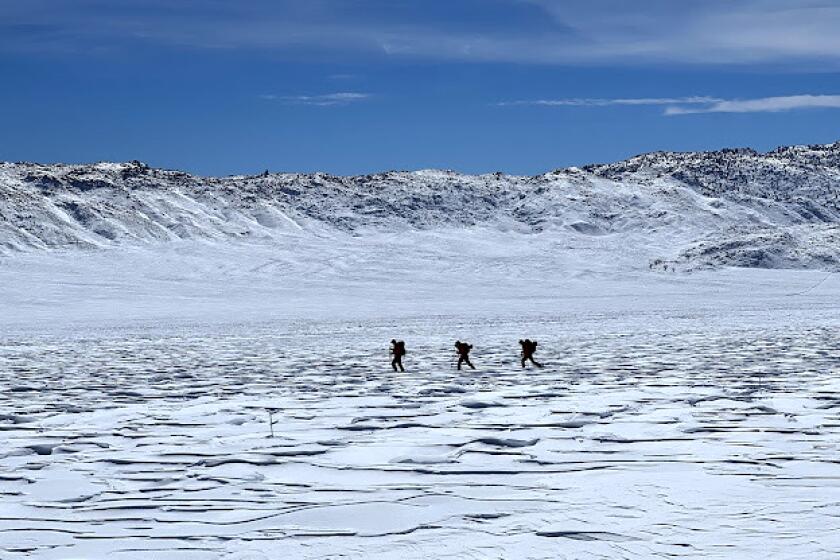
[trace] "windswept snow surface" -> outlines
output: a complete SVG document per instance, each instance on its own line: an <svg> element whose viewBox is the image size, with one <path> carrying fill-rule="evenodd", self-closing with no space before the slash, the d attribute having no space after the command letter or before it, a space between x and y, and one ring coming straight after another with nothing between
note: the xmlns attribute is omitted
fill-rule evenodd
<svg viewBox="0 0 840 560"><path fill-rule="evenodd" d="M626 162L529 178L469 177L441 172L386 174L365 179L304 176L204 179L127 164L68 167L7 164L1 168L0 282L0 558L76 559L463 558L828 558L840 555L840 275L836 269L837 151L836 145L775 151L649 155ZM538 339L541 369L519 367L517 339ZM454 339L473 342L476 371L454 369ZM392 373L387 349L391 337L407 340L406 373ZM733 164L752 173L742 184L734 179Z"/></svg>

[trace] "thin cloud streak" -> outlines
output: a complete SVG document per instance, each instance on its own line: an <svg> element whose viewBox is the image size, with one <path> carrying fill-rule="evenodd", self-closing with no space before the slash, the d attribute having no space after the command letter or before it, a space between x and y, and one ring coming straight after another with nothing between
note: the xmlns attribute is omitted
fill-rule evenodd
<svg viewBox="0 0 840 560"><path fill-rule="evenodd" d="M498 106L549 106L592 107L623 106L645 106L687 104L708 104L717 103L724 100L712 97L695 96L691 97L663 98L620 98L616 99L600 98L578 98L556 99L526 100L521 100L497 103Z"/></svg>
<svg viewBox="0 0 840 560"><path fill-rule="evenodd" d="M678 115L710 113L754 113L779 112L808 109L840 109L840 95L807 95L801 95L770 97L745 100L722 100L705 107L684 107L678 106L668 107L665 111L665 115L673 116Z"/></svg>
<svg viewBox="0 0 840 560"><path fill-rule="evenodd" d="M496 103L499 107L521 106L544 107L588 107L592 108L618 106L667 106L662 113L667 116L713 113L761 113L824 108L840 109L840 95L826 95L800 94L802 95L781 96L747 99L725 99L707 96L648 98L569 98L509 101Z"/></svg>
<svg viewBox="0 0 840 560"><path fill-rule="evenodd" d="M371 95L367 93L351 92L338 92L329 94L315 95L281 96L270 94L265 94L258 96L262 99L269 101L279 101L286 104L316 106L322 107L351 104L369 99Z"/></svg>

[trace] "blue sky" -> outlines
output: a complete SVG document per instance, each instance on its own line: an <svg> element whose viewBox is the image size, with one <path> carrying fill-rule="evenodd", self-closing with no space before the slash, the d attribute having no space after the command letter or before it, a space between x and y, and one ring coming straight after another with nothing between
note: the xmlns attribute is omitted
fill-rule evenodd
<svg viewBox="0 0 840 560"><path fill-rule="evenodd" d="M614 160L652 150L692 150L739 146L768 149L785 144L834 142L840 133L840 0L413 0L0 0L0 160L58 162L140 159L154 165L216 175L263 171L324 171L342 174L436 167L462 171L534 174L559 167Z"/></svg>

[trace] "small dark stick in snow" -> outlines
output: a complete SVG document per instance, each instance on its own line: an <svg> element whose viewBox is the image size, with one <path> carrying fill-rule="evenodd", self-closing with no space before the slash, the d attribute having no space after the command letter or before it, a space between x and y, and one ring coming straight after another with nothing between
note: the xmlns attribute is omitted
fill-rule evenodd
<svg viewBox="0 0 840 560"><path fill-rule="evenodd" d="M273 414L279 412L280 409L276 408L268 408L267 410L269 415L270 437L272 438L274 437L273 426L275 423L273 420Z"/></svg>

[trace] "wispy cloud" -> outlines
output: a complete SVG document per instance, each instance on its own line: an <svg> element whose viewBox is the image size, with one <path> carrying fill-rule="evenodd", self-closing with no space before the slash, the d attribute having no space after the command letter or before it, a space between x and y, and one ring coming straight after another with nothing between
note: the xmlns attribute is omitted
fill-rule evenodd
<svg viewBox="0 0 840 560"><path fill-rule="evenodd" d="M607 0L522 0L541 9L553 19L578 31L571 47L571 56L580 62L618 62L626 64L676 63L726 65L733 64L762 64L821 63L835 67L840 59L840 35L834 31L840 24L840 4L835 0L682 0L648 0L644 2L622 2Z"/></svg>
<svg viewBox="0 0 840 560"><path fill-rule="evenodd" d="M331 74L327 77L331 80L343 81L346 80L357 80L360 76L356 74L346 73L334 73L336 74Z"/></svg>
<svg viewBox="0 0 840 560"><path fill-rule="evenodd" d="M555 99L521 100L496 103L499 106L549 106L594 107L619 106L640 106L673 105L710 104L723 101L712 97L698 97L650 98L618 98L614 99L604 98L573 98Z"/></svg>
<svg viewBox="0 0 840 560"><path fill-rule="evenodd" d="M706 113L741 113L780 112L804 109L833 108L840 109L840 95L823 95L803 94L799 95L768 97L749 99L725 99L707 96L644 98L570 98L508 101L497 103L497 106L589 107L632 106L666 106L662 114L669 116Z"/></svg>
<svg viewBox="0 0 840 560"><path fill-rule="evenodd" d="M316 95L282 96L271 94L265 94L258 96L262 99L272 101L279 101L288 104L316 106L324 107L328 106L345 105L366 100L372 96L368 93L350 92L339 92L335 93Z"/></svg>
<svg viewBox="0 0 840 560"><path fill-rule="evenodd" d="M840 109L840 95L807 95L780 96L741 100L720 100L705 106L676 106L668 107L665 111L665 115L678 115L702 113L746 113L769 112L779 112L804 109L812 109L825 108Z"/></svg>
<svg viewBox="0 0 840 560"><path fill-rule="evenodd" d="M0 14L0 51L24 51L37 50L90 52L99 49L127 50L139 41L186 49L241 49L298 54L334 53L349 61L371 56L488 62L589 65L713 64L781 64L798 69L806 65L823 69L840 67L840 4L835 0L656 0L625 2L612 0L494 0L485 11L477 10L478 0L447 0L445 14L434 6L420 11L417 3L374 0L245 0L234 2L191 0L124 0L28 0L24 2L6 2Z"/></svg>

